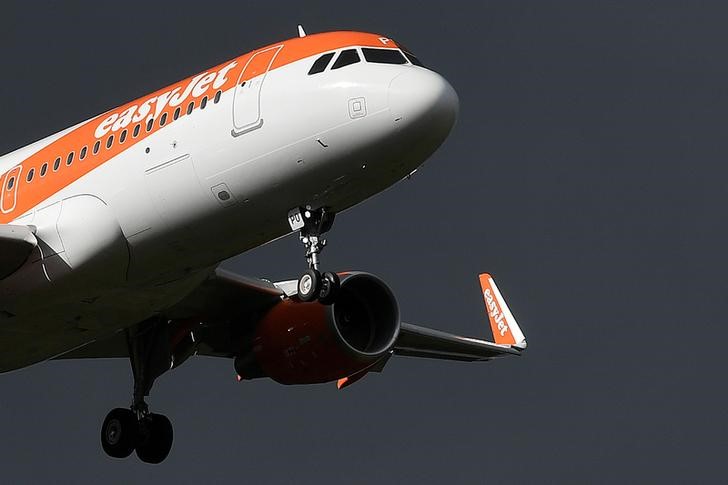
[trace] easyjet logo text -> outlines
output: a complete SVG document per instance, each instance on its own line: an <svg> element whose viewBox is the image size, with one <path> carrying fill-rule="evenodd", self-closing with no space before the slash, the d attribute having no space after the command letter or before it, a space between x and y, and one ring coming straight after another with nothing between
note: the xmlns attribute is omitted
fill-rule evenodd
<svg viewBox="0 0 728 485"><path fill-rule="evenodd" d="M217 90L226 84L228 74L238 63L234 61L217 71L202 73L192 78L186 86L180 85L162 94L148 98L140 104L135 104L121 112L111 114L99 124L95 131L95 138L101 138L110 132L115 132L125 128L130 124L149 119L157 119L166 107L176 107L183 104L187 99L200 97L211 91Z"/></svg>
<svg viewBox="0 0 728 485"><path fill-rule="evenodd" d="M484 290L484 295L486 302L487 309L489 313L489 315L497 325L498 330L501 336L503 336L507 333L509 329L505 321L505 317L498 304L489 289Z"/></svg>

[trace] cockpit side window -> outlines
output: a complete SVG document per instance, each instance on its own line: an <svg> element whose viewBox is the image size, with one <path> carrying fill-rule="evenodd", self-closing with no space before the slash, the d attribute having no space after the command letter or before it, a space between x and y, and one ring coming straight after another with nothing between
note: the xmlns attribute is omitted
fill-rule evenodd
<svg viewBox="0 0 728 485"><path fill-rule="evenodd" d="M335 53L331 52L323 55L318 58L313 64L308 73L310 75L316 74L324 71L329 64Z"/></svg>
<svg viewBox="0 0 728 485"><path fill-rule="evenodd" d="M359 55L355 49L349 49L342 51L332 66L331 70L337 69L353 64L360 62L360 58Z"/></svg>
<svg viewBox="0 0 728 485"><path fill-rule="evenodd" d="M421 67L425 67L424 65L416 56L409 52L405 50L402 51L407 58L413 65Z"/></svg>
<svg viewBox="0 0 728 485"><path fill-rule="evenodd" d="M396 42L398 46L407 58L413 65L425 68L426 66L413 54L411 50L406 47L405 45L400 42Z"/></svg>
<svg viewBox="0 0 728 485"><path fill-rule="evenodd" d="M389 64L406 64L407 60L399 50L395 49L386 49L365 48L361 49L367 62Z"/></svg>

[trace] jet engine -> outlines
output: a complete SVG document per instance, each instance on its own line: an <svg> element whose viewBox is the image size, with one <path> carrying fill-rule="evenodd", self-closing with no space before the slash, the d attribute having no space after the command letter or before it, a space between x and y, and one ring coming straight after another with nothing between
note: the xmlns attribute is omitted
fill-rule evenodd
<svg viewBox="0 0 728 485"><path fill-rule="evenodd" d="M295 297L283 299L268 311L259 321L249 342L249 348L243 350L235 360L235 368L241 378L248 379L267 376L282 384L305 384L329 382L366 370L389 353L396 341L400 330L400 318L398 304L393 294L383 281L368 273L340 273L341 287L333 305L323 305L318 302L303 302Z"/></svg>

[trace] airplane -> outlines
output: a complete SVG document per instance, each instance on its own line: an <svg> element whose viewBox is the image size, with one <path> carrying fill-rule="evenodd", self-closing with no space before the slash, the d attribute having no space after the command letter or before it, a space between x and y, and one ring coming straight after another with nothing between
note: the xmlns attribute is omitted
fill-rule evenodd
<svg viewBox="0 0 728 485"><path fill-rule="evenodd" d="M447 138L458 116L459 100L453 87L395 40L378 34L341 31L307 35L299 25L299 36L254 50L0 157L0 373L55 359L129 358L134 381L131 407L112 409L101 426L101 445L108 456L121 459L135 453L143 463L161 463L170 453L174 433L168 417L151 412L145 400L156 379L196 354L231 359L239 381L267 377L285 385L333 382L342 390L371 372L381 372L392 355L482 362L523 352L527 341L490 274L480 274L481 289L495 342L463 337L401 321L397 298L382 279L363 271L322 271L321 255L336 215L410 176ZM298 279L277 282L245 277L218 267L223 260L296 232L304 248L307 268Z"/></svg>

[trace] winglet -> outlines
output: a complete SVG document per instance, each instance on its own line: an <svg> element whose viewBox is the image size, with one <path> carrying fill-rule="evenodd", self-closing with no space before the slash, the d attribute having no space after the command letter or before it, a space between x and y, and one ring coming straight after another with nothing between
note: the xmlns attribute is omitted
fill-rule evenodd
<svg viewBox="0 0 728 485"><path fill-rule="evenodd" d="M519 349L525 349L527 345L525 337L497 287L492 277L486 273L479 276L481 286L488 316L493 334L495 343L500 344L510 345Z"/></svg>

